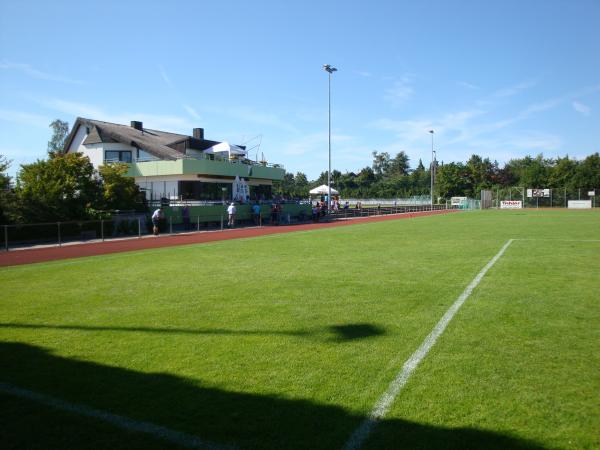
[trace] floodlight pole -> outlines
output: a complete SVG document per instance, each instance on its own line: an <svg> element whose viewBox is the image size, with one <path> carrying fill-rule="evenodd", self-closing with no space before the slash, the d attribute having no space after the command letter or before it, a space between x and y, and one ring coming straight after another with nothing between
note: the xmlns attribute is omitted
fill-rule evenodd
<svg viewBox="0 0 600 450"><path fill-rule="evenodd" d="M323 69L328 72L328 183L327 181L328 188L328 192L327 209L329 215L331 212L331 74L338 70L327 63L326 65L323 65Z"/></svg>
<svg viewBox="0 0 600 450"><path fill-rule="evenodd" d="M434 145L433 141L434 137L434 130L428 130L431 135L431 148L432 156L431 154L430 175L431 180L430 193L430 202L432 208L433 206L433 193L434 181L433 177L434 157Z"/></svg>

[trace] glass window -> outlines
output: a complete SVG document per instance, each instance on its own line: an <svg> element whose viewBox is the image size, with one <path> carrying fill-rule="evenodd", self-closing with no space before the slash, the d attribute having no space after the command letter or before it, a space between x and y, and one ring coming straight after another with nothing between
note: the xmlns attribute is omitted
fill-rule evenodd
<svg viewBox="0 0 600 450"><path fill-rule="evenodd" d="M232 194L232 183L215 183L195 181L179 181L179 193L183 199L195 200L220 201L224 198L226 200L230 199ZM223 192L222 188L227 190Z"/></svg>
<svg viewBox="0 0 600 450"><path fill-rule="evenodd" d="M132 163L132 151L105 151L105 161L110 162L119 162Z"/></svg>

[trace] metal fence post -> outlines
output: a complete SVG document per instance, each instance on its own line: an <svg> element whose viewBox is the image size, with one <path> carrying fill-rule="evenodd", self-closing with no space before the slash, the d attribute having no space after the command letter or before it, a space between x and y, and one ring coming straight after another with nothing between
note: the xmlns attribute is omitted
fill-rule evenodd
<svg viewBox="0 0 600 450"><path fill-rule="evenodd" d="M171 235L173 233L172 222L172 216L169 216L169 231Z"/></svg>
<svg viewBox="0 0 600 450"><path fill-rule="evenodd" d="M200 217L198 214L197 219L197 230L199 233L200 227Z"/></svg>
<svg viewBox="0 0 600 450"><path fill-rule="evenodd" d="M220 222L221 232L223 229L223 214L221 214L220 218Z"/></svg>
<svg viewBox="0 0 600 450"><path fill-rule="evenodd" d="M138 216L138 237L141 238L141 220Z"/></svg>
<svg viewBox="0 0 600 450"><path fill-rule="evenodd" d="M8 225L4 225L4 229L5 245L5 250L8 251L9 251L8 238Z"/></svg>
<svg viewBox="0 0 600 450"><path fill-rule="evenodd" d="M104 222L102 218L101 221L101 240L104 241L104 225L103 227Z"/></svg>
<svg viewBox="0 0 600 450"><path fill-rule="evenodd" d="M57 222L58 238L58 245L60 246L62 245L61 240L60 226L60 222Z"/></svg>

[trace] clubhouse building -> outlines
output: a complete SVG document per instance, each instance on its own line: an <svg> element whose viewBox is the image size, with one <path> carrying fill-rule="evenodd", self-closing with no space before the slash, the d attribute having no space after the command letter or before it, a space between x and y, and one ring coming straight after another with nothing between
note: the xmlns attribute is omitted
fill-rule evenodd
<svg viewBox="0 0 600 450"><path fill-rule="evenodd" d="M144 128L143 122L133 121L129 126L78 117L65 143L66 152L78 152L88 156L95 169L106 163L117 162L128 163L128 175L135 178L135 182L145 194L148 201L158 201L166 198L172 201L185 201L192 204L229 199L244 201L249 197L253 199L270 199L272 182L282 180L286 171L281 165L249 160L245 147L205 139L203 128L193 128L191 136Z"/></svg>

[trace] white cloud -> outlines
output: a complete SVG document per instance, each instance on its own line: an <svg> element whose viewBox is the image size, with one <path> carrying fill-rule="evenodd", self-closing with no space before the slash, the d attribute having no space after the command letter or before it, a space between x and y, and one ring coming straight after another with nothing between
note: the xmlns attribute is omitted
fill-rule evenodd
<svg viewBox="0 0 600 450"><path fill-rule="evenodd" d="M468 82L464 81L459 81L458 84L459 85L466 88L473 90L479 90L482 89L478 86Z"/></svg>
<svg viewBox="0 0 600 450"><path fill-rule="evenodd" d="M559 149L562 144L562 139L556 135L539 131L527 131L522 133L512 134L510 138L504 141L505 145L510 148L515 148L523 150L542 151L550 151Z"/></svg>
<svg viewBox="0 0 600 450"><path fill-rule="evenodd" d="M29 64L21 63L10 62L6 60L2 60L0 63L0 69L7 70L15 70L33 78L44 80L60 82L70 84L84 84L84 82L80 80L73 79L59 75L53 74L36 69Z"/></svg>
<svg viewBox="0 0 600 450"><path fill-rule="evenodd" d="M369 126L376 129L391 131L395 133L405 144L419 142L430 138L428 131L434 129L436 135L452 135L455 139L459 136L464 136L471 120L476 117L482 115L484 111L477 109L448 113L448 114L432 120L428 119L424 119L406 120L398 121L385 118L372 122Z"/></svg>
<svg viewBox="0 0 600 450"><path fill-rule="evenodd" d="M394 82L393 86L385 91L384 99L389 102L394 106L399 106L405 103L414 94L414 90L411 85L411 76L405 75L401 79Z"/></svg>
<svg viewBox="0 0 600 450"><path fill-rule="evenodd" d="M200 116L194 108L188 105L184 104L183 103L183 107L188 113L191 117L197 120L202 120L201 116Z"/></svg>
<svg viewBox="0 0 600 450"><path fill-rule="evenodd" d="M573 100L572 105L574 109L574 110L580 113L585 116L589 116L591 112L591 108L588 106L579 102Z"/></svg>
<svg viewBox="0 0 600 450"><path fill-rule="evenodd" d="M171 88L173 88L173 85L171 81L166 72L166 71L162 65L160 65L158 66L161 77L166 84Z"/></svg>
<svg viewBox="0 0 600 450"><path fill-rule="evenodd" d="M197 125L185 118L179 116L169 115L152 114L137 112L124 112L116 114L105 110L97 106L65 100L53 98L48 98L37 101L43 106L49 109L73 116L75 116L121 124L127 124L133 120L138 120L143 122L145 128L157 129L167 131L177 131L189 134L193 127Z"/></svg>
<svg viewBox="0 0 600 450"><path fill-rule="evenodd" d="M372 73L367 71L355 71L356 74L363 77L372 77Z"/></svg>
<svg viewBox="0 0 600 450"><path fill-rule="evenodd" d="M301 155L305 156L326 154L328 149L328 132L321 132L304 135L296 139L291 139L278 150L285 155ZM332 141L332 145L352 142L355 137L347 135L332 133L331 139ZM340 149L336 149L337 154L339 154Z"/></svg>
<svg viewBox="0 0 600 450"><path fill-rule="evenodd" d="M533 81L526 81L509 87L500 89L493 93L493 96L498 97L508 97L513 96L521 91L535 86L537 84Z"/></svg>
<svg viewBox="0 0 600 450"><path fill-rule="evenodd" d="M299 133L298 129L293 125L280 118L277 114L267 113L245 106L228 106L224 107L217 107L203 108L203 111L209 114L218 114L230 117L241 121L260 125L273 127L291 133Z"/></svg>
<svg viewBox="0 0 600 450"><path fill-rule="evenodd" d="M19 111L9 110L0 110L0 120L8 122L15 123L23 125L39 127L48 128L51 122L49 118L41 115L28 113Z"/></svg>

